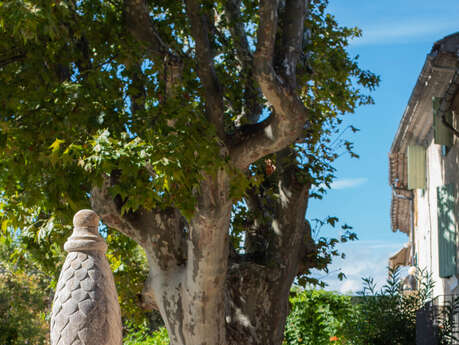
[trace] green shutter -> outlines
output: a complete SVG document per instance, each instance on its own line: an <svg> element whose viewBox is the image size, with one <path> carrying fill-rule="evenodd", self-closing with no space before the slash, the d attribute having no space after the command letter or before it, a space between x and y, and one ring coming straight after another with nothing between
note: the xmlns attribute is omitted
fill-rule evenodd
<svg viewBox="0 0 459 345"><path fill-rule="evenodd" d="M426 151L424 147L419 145L409 145L407 149L407 155L408 165L407 169L408 175L408 189L424 189L426 181Z"/></svg>
<svg viewBox="0 0 459 345"><path fill-rule="evenodd" d="M433 97L432 102L433 100L433 121L434 139L434 143L442 145L449 146L449 147L453 145L453 134L451 130L443 123L439 109L442 98L437 97ZM452 122L452 114L449 110L446 114L446 121L451 124Z"/></svg>
<svg viewBox="0 0 459 345"><path fill-rule="evenodd" d="M439 277L446 278L456 274L456 233L455 210L455 189L454 184L448 184L448 185L437 187L437 204L438 226L438 242L439 264Z"/></svg>

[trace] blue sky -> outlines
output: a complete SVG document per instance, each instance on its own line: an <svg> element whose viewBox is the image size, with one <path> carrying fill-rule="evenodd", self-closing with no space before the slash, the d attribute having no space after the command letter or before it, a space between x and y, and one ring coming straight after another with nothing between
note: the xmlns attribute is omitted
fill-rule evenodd
<svg viewBox="0 0 459 345"><path fill-rule="evenodd" d="M363 31L363 37L351 43L350 52L354 55L359 55L361 66L381 76L382 81L380 86L373 94L376 104L359 108L355 114L347 116L347 122L362 130L352 137L360 159L340 158L337 163L337 180L322 201L311 200L307 215L308 218L321 218L331 215L338 216L340 220L353 226L360 240L339 247L347 256L345 260L336 260L331 267L331 273L327 275L318 274L329 284L328 289L344 292L355 292L361 288L361 277L372 275L376 281L381 283L385 280L388 257L397 251L408 241L408 237L401 233L392 233L390 226L390 208L391 190L388 184L388 152L402 115L426 57L434 42L449 34L459 31L459 0L428 1L424 0L387 0L383 1L367 0L330 0L329 10L336 16L338 23L348 26L359 26ZM349 279L341 282L336 279L338 269L345 273ZM324 229L323 235L333 235L334 231Z"/></svg>

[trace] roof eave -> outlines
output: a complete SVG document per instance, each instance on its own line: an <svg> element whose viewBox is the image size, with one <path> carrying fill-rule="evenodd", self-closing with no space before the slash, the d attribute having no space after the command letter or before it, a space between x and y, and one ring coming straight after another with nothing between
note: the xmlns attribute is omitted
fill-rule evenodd
<svg viewBox="0 0 459 345"><path fill-rule="evenodd" d="M458 59L459 33L455 33L444 38L434 43L432 50L427 56L426 60L413 90L391 146L390 153L405 152L406 146L410 143L422 143L432 125L431 106L431 101L432 97L442 97L457 69Z"/></svg>

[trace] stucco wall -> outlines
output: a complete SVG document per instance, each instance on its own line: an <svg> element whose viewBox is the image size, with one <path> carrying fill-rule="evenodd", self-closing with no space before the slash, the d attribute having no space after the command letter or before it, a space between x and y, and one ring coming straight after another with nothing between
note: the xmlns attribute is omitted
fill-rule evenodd
<svg viewBox="0 0 459 345"><path fill-rule="evenodd" d="M446 155L443 154L441 145L434 144L433 139L433 131L430 131L425 140L427 146L426 155L426 172L427 182L425 191L420 189L416 190L415 205L415 250L418 266L431 272L435 283L434 292L434 296L455 293L459 292L458 287L454 288L455 279L443 279L439 277L438 229L437 206L437 187L450 183L455 183L457 192L459 177L459 151L457 143L452 147ZM459 209L458 204L458 198L456 192L456 209ZM457 266L459 268L458 259Z"/></svg>

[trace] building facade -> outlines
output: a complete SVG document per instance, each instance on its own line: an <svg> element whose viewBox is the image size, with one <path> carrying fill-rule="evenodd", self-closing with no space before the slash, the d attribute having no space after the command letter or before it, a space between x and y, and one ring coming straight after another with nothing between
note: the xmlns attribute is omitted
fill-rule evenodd
<svg viewBox="0 0 459 345"><path fill-rule="evenodd" d="M389 182L392 188L391 217L392 231L400 231L408 235L408 244L388 260L390 266L404 265L415 266L430 272L435 283L434 296L459 294L458 280L459 262L457 255L459 240L458 232L459 210L458 194L459 190L459 33L455 33L435 42L431 51L427 56L425 63L414 88L392 144L389 156L390 173Z"/></svg>

